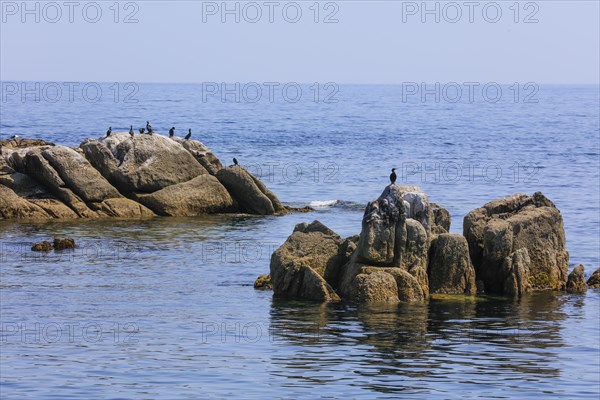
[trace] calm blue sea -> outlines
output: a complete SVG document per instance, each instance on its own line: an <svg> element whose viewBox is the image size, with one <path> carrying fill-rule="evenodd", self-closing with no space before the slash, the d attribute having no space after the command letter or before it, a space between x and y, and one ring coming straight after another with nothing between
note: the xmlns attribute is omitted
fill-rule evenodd
<svg viewBox="0 0 600 400"><path fill-rule="evenodd" d="M297 398L333 397L370 398L404 395L410 398L597 398L600 391L600 290L590 290L585 296L539 293L514 301L493 298L432 300L428 304L370 307L274 301L270 292L255 291L251 285L257 276L268 272L270 255L300 222L318 219L343 236L359 233L363 206L382 192L392 167L397 168L400 183L421 186L433 200L452 212L452 232L461 233L463 215L488 201L514 193L543 191L563 213L571 267L583 262L587 275L600 266L600 94L598 86L519 86L501 86L502 94L476 88L471 99L465 86L459 97L453 86L423 97L400 85L311 85L276 87L271 97L265 84L220 87L182 84L81 84L70 91L64 83L29 83L25 86L2 83L0 139L16 134L76 146L85 138L102 136L111 125L114 131L143 127L148 119L157 131L164 133L173 125L180 136L189 128L227 164L234 157L263 180L286 204L315 206L316 212L278 217L215 216L192 218L159 218L141 221L87 221L35 223L0 222L1 398L137 398L272 397ZM28 251L32 242L69 234L81 245L74 252L41 256Z"/></svg>

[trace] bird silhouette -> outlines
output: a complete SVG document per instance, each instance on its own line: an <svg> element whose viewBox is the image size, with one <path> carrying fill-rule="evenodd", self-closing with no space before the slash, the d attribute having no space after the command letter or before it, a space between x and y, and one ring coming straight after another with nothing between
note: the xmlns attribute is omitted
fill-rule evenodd
<svg viewBox="0 0 600 400"><path fill-rule="evenodd" d="M392 168L392 173L390 174L390 178L391 184L395 184L397 177L397 176L395 172L395 168Z"/></svg>
<svg viewBox="0 0 600 400"><path fill-rule="evenodd" d="M169 131L169 137L173 137L174 135L175 127L172 127Z"/></svg>
<svg viewBox="0 0 600 400"><path fill-rule="evenodd" d="M237 165L235 166L239 165L238 162L239 161L235 158L233 158L233 161L234 165Z"/></svg>
<svg viewBox="0 0 600 400"><path fill-rule="evenodd" d="M112 127L109 127L109 128L106 133L106 137L109 137L111 135L112 131Z"/></svg>
<svg viewBox="0 0 600 400"><path fill-rule="evenodd" d="M152 126L150 125L149 121L147 121L146 128L146 129L148 133L148 134L152 134L153 132Z"/></svg>
<svg viewBox="0 0 600 400"><path fill-rule="evenodd" d="M144 134L145 130L144 128L139 128L139 132L140 134Z"/></svg>
<svg viewBox="0 0 600 400"><path fill-rule="evenodd" d="M191 137L192 133L192 129L190 128L187 135L186 135L184 139L187 140L189 140Z"/></svg>
<svg viewBox="0 0 600 400"><path fill-rule="evenodd" d="M132 125L130 127L129 133L132 138L134 137L134 133Z"/></svg>

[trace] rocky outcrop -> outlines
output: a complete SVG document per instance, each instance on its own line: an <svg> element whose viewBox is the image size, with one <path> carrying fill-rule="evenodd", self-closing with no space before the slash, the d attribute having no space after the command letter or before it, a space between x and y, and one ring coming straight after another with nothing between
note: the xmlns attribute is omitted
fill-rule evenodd
<svg viewBox="0 0 600 400"><path fill-rule="evenodd" d="M566 285L566 289L568 293L581 294L587 292L588 286L586 283L584 272L584 266L580 264L574 268L572 272L568 275L568 279Z"/></svg>
<svg viewBox="0 0 600 400"><path fill-rule="evenodd" d="M564 288L568 255L566 251L562 218L553 203L538 192L534 196L516 195L491 202L467 215L464 224L465 236L450 233L450 214L443 207L430 203L428 197L418 188L393 185L386 187L378 199L368 203L363 216L361 234L344 240L328 228L317 222L297 225L295 231L273 255L271 263L271 274L275 294L315 300L346 300L360 303L389 302L419 302L427 299L430 294L476 295L486 292L518 297L532 290ZM584 272L578 268L571 274L569 287L581 287Z"/></svg>
<svg viewBox="0 0 600 400"><path fill-rule="evenodd" d="M230 166L219 170L216 175L218 179L232 195L243 211L253 214L268 215L285 212L285 209L274 194L260 181L241 166Z"/></svg>
<svg viewBox="0 0 600 400"><path fill-rule="evenodd" d="M472 261L476 271L477 279L482 281L487 293L505 294L505 285L510 269L506 268L505 261L520 249L527 249L529 258L529 283L532 290L553 289L564 289L568 265L568 254L566 250L564 228L561 214L554 204L542 194L538 192L531 196L519 194L490 202L466 215L463 224L463 232L468 242Z"/></svg>
<svg viewBox="0 0 600 400"><path fill-rule="evenodd" d="M588 279L587 284L589 288L600 288L600 268L598 268L598 269L594 271L590 278Z"/></svg>
<svg viewBox="0 0 600 400"><path fill-rule="evenodd" d="M16 150L7 155L7 164L16 171L11 174L5 174L1 179L2 184L8 187L23 200L18 205L22 211L20 218L44 219L49 218L73 218L82 217L89 218L109 216L118 217L141 217L155 215L144 206L125 198L101 176L81 154L70 148L62 146L42 146ZM34 211L37 207L44 212Z"/></svg>
<svg viewBox="0 0 600 400"><path fill-rule="evenodd" d="M85 141L76 149L36 140L18 139L3 142L0 151L0 219L53 219L111 217L136 218L154 216L193 216L210 213L241 212L264 215L284 213L288 211L274 194L259 180L241 167L223 168L218 158L202 142L158 135L136 135L132 138L127 132L114 132L108 137Z"/></svg>
<svg viewBox="0 0 600 400"><path fill-rule="evenodd" d="M429 278L429 288L431 293L452 294L475 294L477 290L475 282L475 271L470 259L468 244L465 238L462 235L445 233L440 235L432 241L429 256L428 276Z"/></svg>
<svg viewBox="0 0 600 400"><path fill-rule="evenodd" d="M302 298L323 301L334 301L339 299L333 288L323 279L327 269L335 269L344 259L340 259L339 252L343 239L319 222L315 221L310 224L298 224L287 241L272 254L270 268L270 275L275 295L290 298Z"/></svg>

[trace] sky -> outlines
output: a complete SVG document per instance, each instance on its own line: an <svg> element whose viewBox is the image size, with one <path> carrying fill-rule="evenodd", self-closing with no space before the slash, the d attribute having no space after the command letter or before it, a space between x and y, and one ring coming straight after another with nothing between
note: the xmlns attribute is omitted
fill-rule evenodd
<svg viewBox="0 0 600 400"><path fill-rule="evenodd" d="M321 82L383 84L410 82L478 82L558 84L598 84L600 80L600 1L495 1L419 2L401 1L242 1L122 1L115 6L115 1L29 2L1 0L0 79L6 81L190 82Z"/></svg>

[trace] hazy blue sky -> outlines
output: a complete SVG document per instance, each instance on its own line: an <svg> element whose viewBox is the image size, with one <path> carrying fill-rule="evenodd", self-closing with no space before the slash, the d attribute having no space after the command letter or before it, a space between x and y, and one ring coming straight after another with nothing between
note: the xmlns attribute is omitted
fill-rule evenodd
<svg viewBox="0 0 600 400"><path fill-rule="evenodd" d="M40 23L35 23L35 14L24 15L20 2L2 1L0 79L5 80L121 81L148 82L251 82L276 81L358 83L443 82L478 82L599 83L600 65L599 1L547 1L521 2L516 8L513 1L475 2L470 10L463 1L458 1L462 15L456 23L458 9L447 2L427 2L429 8L439 7L439 23L435 22L435 14L422 15L422 2L380 1L341 1L320 3L319 23L315 23L314 1L297 1L303 14L295 24L284 20L284 5L287 19L295 19L296 6L285 1L272 5L274 22L269 22L269 7L261 0L249 6L239 1L240 23L234 21L235 15L228 15L225 23L221 22L222 2L180 1L136 1L125 10L126 1L120 3L119 23L114 22L113 1L99 1L102 15L97 23L85 22L82 7L88 7L86 17L95 19L95 9L84 0L74 7L73 22L69 22L69 8L60 0L62 17L57 17L56 9L38 1ZM122 23L126 16L137 9L137 23ZM257 23L249 22L256 17L257 3L263 15ZM322 23L331 12L338 23ZM498 22L493 23L498 8L503 12ZM227 6L234 9L236 2L229 1ZM34 9L36 2L28 2L28 8ZM474 22L469 22L471 11ZM526 19L539 22L525 23Z"/></svg>

